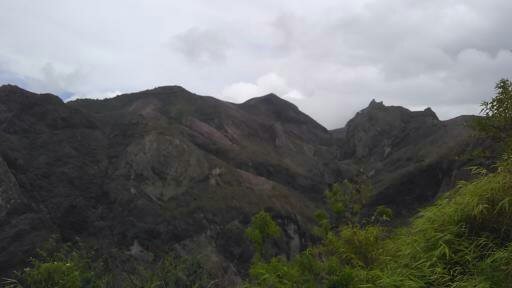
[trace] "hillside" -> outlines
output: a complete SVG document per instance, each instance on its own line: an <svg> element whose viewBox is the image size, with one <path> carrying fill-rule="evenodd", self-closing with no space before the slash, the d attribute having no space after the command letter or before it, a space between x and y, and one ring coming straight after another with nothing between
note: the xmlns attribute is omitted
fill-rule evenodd
<svg viewBox="0 0 512 288"><path fill-rule="evenodd" d="M368 175L375 188L368 211L381 204L391 207L400 218L412 214L455 185L457 180L469 177L463 168L476 163L468 155L471 150L482 145L472 138L466 122L472 117L464 116L441 122L432 110L411 111L373 101L341 129L329 131L290 103L273 94L251 99L238 105L209 97L196 95L179 86L167 86L102 100L80 100L64 103L56 95L36 94L11 85L0 86L0 248L0 272L6 273L23 266L38 246L55 233L67 242L79 238L107 249L115 248L139 256L133 249L139 247L148 256L175 246L185 255L199 255L222 275L234 282L245 274L252 256L249 244L243 233L252 215L263 209L271 211L285 231L283 254L294 255L312 241L310 233L314 212L323 206L323 193L332 184L362 172Z"/></svg>

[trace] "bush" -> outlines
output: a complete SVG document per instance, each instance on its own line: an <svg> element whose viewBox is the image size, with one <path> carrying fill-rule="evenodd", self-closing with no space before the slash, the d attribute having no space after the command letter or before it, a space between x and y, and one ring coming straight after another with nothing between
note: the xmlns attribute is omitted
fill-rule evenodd
<svg viewBox="0 0 512 288"><path fill-rule="evenodd" d="M495 86L496 95L489 101L485 101L481 103L482 109L481 113L486 117L478 118L474 124L477 130L485 135L500 141L507 141L512 135L512 81L505 79L500 79Z"/></svg>
<svg viewBox="0 0 512 288"><path fill-rule="evenodd" d="M196 288L203 287L207 287L213 282L209 273L195 257L181 257L172 253L163 258L157 263L153 265L143 266L138 266L134 272L125 275L126 281L125 279L124 287L142 288L169 288L192 287Z"/></svg>
<svg viewBox="0 0 512 288"><path fill-rule="evenodd" d="M99 257L95 251L80 243L73 245L60 243L55 238L44 245L37 258L32 260L32 265L19 272L17 279L6 279L1 287L14 288L91 288L116 287L151 288L208 287L213 281L211 275L197 258L191 257L183 257L171 252L167 253L161 258L153 262L140 262L123 252L115 251L109 251L109 258Z"/></svg>
<svg viewBox="0 0 512 288"><path fill-rule="evenodd" d="M264 246L268 246L270 241L281 237L282 233L281 229L268 213L263 210L252 217L251 222L249 226L245 232L246 237L252 242L255 253L255 260L259 260L261 258L266 258L270 256L265 252L269 250L263 248L270 248Z"/></svg>
<svg viewBox="0 0 512 288"><path fill-rule="evenodd" d="M35 268L27 269L25 273L26 281L29 287L48 288L77 288L81 287L81 279L83 278L78 268L72 263L55 262L51 263L41 263L37 262L34 266Z"/></svg>
<svg viewBox="0 0 512 288"><path fill-rule="evenodd" d="M19 278L8 281L7 287L64 288L86 287L90 288L101 287L106 287L109 281L110 274L101 261L96 261L97 257L92 250L80 244L73 246L69 244L63 244L55 237L49 240L39 251L39 255L31 260L31 265L17 274Z"/></svg>

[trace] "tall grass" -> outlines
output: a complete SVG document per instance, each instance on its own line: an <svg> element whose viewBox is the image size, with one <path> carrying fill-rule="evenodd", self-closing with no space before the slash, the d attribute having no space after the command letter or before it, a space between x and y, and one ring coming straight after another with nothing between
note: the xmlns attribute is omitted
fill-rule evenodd
<svg viewBox="0 0 512 288"><path fill-rule="evenodd" d="M497 172L483 176L469 183L460 183L458 187L439 200L435 204L419 213L410 226L399 231L385 242L381 260L370 273L375 274L374 287L405 287L393 282L408 281L408 287L512 287L512 248L510 244L512 239L512 173L511 164L508 160L499 164Z"/></svg>

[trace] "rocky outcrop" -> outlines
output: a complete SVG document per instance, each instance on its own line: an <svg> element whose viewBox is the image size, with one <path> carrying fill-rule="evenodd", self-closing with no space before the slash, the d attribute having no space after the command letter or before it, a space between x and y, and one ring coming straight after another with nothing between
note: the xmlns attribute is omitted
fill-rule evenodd
<svg viewBox="0 0 512 288"><path fill-rule="evenodd" d="M355 117L348 122L344 132L345 142L343 147L344 151L344 157L355 159L367 159L375 161L381 161L387 158L393 151L402 147L410 146L416 143L421 143L428 137L437 131L443 125L434 112L429 107L423 111L410 111L402 107L386 106L381 102L372 101L368 107L357 113Z"/></svg>

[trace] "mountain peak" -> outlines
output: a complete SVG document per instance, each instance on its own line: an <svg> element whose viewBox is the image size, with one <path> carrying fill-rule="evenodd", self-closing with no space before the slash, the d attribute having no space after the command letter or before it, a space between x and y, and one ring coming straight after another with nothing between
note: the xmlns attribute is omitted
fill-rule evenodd
<svg viewBox="0 0 512 288"><path fill-rule="evenodd" d="M425 108L423 111L419 111L422 113L426 116L427 116L436 120L440 120L439 119L436 113L429 107Z"/></svg>
<svg viewBox="0 0 512 288"><path fill-rule="evenodd" d="M304 125L305 124L320 130L323 131L328 131L313 119L304 113L294 104L272 93L263 96L252 98L239 105L244 110L254 115L258 115L270 121L275 122L292 123Z"/></svg>
<svg viewBox="0 0 512 288"><path fill-rule="evenodd" d="M241 107L247 111L257 111L265 114L267 113L285 115L296 114L300 112L297 106L292 103L285 100L275 94L271 93L266 95L252 98L240 104Z"/></svg>
<svg viewBox="0 0 512 288"><path fill-rule="evenodd" d="M400 106L387 106L381 101L377 101L373 98L367 107L361 111L357 114L371 114L373 118L377 118L400 117L400 118L407 117L413 117L426 118L435 120L439 120L435 112L429 107L428 107L423 110L412 111L404 107Z"/></svg>
<svg viewBox="0 0 512 288"><path fill-rule="evenodd" d="M268 99L281 100L285 100L283 99L277 95L273 93L268 93L270 94L267 94L263 96L259 97L262 98Z"/></svg>
<svg viewBox="0 0 512 288"><path fill-rule="evenodd" d="M266 95L252 98L242 103L242 105L279 105L283 106L292 107L295 109L299 109L294 104L280 97L273 93L271 93Z"/></svg>
<svg viewBox="0 0 512 288"><path fill-rule="evenodd" d="M431 131L436 131L432 127L436 125L439 121L438 117L432 109L428 108L418 111L412 111L406 108L399 106L385 106L383 102L379 102L372 100L368 107L357 113L352 119L347 122L346 129L346 137L348 140L352 155L356 155L357 158L372 157L387 155L387 153L382 153L389 148L386 143L391 143L397 139L402 139L403 135L424 135L430 135Z"/></svg>
<svg viewBox="0 0 512 288"><path fill-rule="evenodd" d="M15 93L13 92L22 93L32 93L16 85L10 84L5 84L0 86L0 92L7 93Z"/></svg>
<svg viewBox="0 0 512 288"><path fill-rule="evenodd" d="M183 87L178 85L167 85L165 86L159 86L152 89L147 90L145 91L163 92L190 92Z"/></svg>
<svg viewBox="0 0 512 288"><path fill-rule="evenodd" d="M37 101L43 101L40 103L54 104L58 103L62 103L61 98L55 95L48 93L38 94L24 89L16 85L10 84L0 85L0 100L4 103L11 105L25 105L28 103L34 103Z"/></svg>
<svg viewBox="0 0 512 288"><path fill-rule="evenodd" d="M372 99L368 106L368 108L372 109L377 108L387 107L383 104L383 101L378 102L374 99Z"/></svg>

